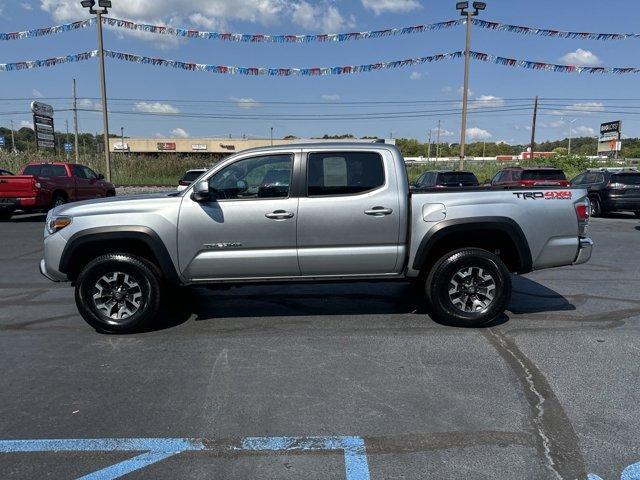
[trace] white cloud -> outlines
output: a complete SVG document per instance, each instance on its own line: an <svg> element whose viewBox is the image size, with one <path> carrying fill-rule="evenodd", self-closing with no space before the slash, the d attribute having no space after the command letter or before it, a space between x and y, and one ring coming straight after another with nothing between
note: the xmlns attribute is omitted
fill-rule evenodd
<svg viewBox="0 0 640 480"><path fill-rule="evenodd" d="M440 137L446 137L453 136L454 134L454 133L443 128L440 128ZM438 132L438 128L436 128L434 132L436 132L434 134L436 137L437 139Z"/></svg>
<svg viewBox="0 0 640 480"><path fill-rule="evenodd" d="M182 27L192 25L212 30L228 30L227 23L233 21L246 22L264 25L287 24L294 23L307 29L333 31L337 31L355 23L353 16L345 17L332 0L323 0L313 3L305 0L129 0L125 2L114 2L110 12L111 16L139 22ZM47 12L59 23L88 17L88 12L81 7L79 0L39 0L41 10ZM124 31L125 35L130 35L159 44L178 45L175 38L134 31Z"/></svg>
<svg viewBox="0 0 640 480"><path fill-rule="evenodd" d="M501 107L505 105L505 101L502 98L490 95L481 95L474 100L471 104L471 108L478 108L497 107Z"/></svg>
<svg viewBox="0 0 640 480"><path fill-rule="evenodd" d="M33 89L32 92L32 96L35 98L43 98L44 96L39 90L35 89Z"/></svg>
<svg viewBox="0 0 640 480"><path fill-rule="evenodd" d="M291 6L293 22L300 26L309 30L320 30L330 33L334 33L347 27L351 27L355 23L353 15L348 19L344 18L336 6L325 3L315 5L310 3L305 0L302 0L297 3L293 3Z"/></svg>
<svg viewBox="0 0 640 480"><path fill-rule="evenodd" d="M20 5L22 9L30 11L34 8L29 3L25 2L21 2Z"/></svg>
<svg viewBox="0 0 640 480"><path fill-rule="evenodd" d="M177 127L172 130L171 133L173 136L181 138L187 138L190 136L188 132L187 132L182 128Z"/></svg>
<svg viewBox="0 0 640 480"><path fill-rule="evenodd" d="M156 138L163 138L166 136L161 133L155 133L154 136Z"/></svg>
<svg viewBox="0 0 640 480"><path fill-rule="evenodd" d="M451 93L453 90L454 89L450 86L446 86L441 89L442 94L443 93Z"/></svg>
<svg viewBox="0 0 640 480"><path fill-rule="evenodd" d="M324 101L332 102L339 101L341 97L337 94L323 94L322 96L321 94L321 99Z"/></svg>
<svg viewBox="0 0 640 480"><path fill-rule="evenodd" d="M410 80L420 80L422 77L422 73L414 71L409 75Z"/></svg>
<svg viewBox="0 0 640 480"><path fill-rule="evenodd" d="M599 66L601 61L593 52L579 48L576 51L567 53L559 59L565 63L576 66Z"/></svg>
<svg viewBox="0 0 640 480"><path fill-rule="evenodd" d="M549 127L554 128L558 128L565 125L565 121L561 119L559 120L550 122L549 125Z"/></svg>
<svg viewBox="0 0 640 480"><path fill-rule="evenodd" d="M579 112L585 115L589 115L594 113L601 112L605 110L605 105L601 102L585 102L583 103L575 103L571 105L563 107L563 110L556 110L550 111L551 115L562 116L568 116L573 114L578 115Z"/></svg>
<svg viewBox="0 0 640 480"><path fill-rule="evenodd" d="M230 97L230 101L231 100L236 102L238 107L243 108L252 108L259 107L262 105L261 104L252 98L244 98Z"/></svg>
<svg viewBox="0 0 640 480"><path fill-rule="evenodd" d="M584 126L579 126L575 128L574 127L573 131L580 135L585 136L592 136L596 135L596 130L590 127Z"/></svg>
<svg viewBox="0 0 640 480"><path fill-rule="evenodd" d="M457 91L458 95L462 97L464 92L464 86L460 86ZM469 89L468 90L468 96L470 97L474 96L474 92Z"/></svg>
<svg viewBox="0 0 640 480"><path fill-rule="evenodd" d="M25 120L22 120L20 123L19 128L26 128L33 129L33 123Z"/></svg>
<svg viewBox="0 0 640 480"><path fill-rule="evenodd" d="M407 12L422 8L421 4L416 0L361 0L364 7L373 11L376 15L380 15L381 13L388 12L398 13Z"/></svg>
<svg viewBox="0 0 640 480"><path fill-rule="evenodd" d="M172 105L158 102L145 102L144 101L135 103L134 107L134 111L149 113L174 114L179 113L180 110Z"/></svg>
<svg viewBox="0 0 640 480"><path fill-rule="evenodd" d="M471 127L466 130L466 134L469 139L474 140L486 140L491 138L492 134L486 130L476 127Z"/></svg>

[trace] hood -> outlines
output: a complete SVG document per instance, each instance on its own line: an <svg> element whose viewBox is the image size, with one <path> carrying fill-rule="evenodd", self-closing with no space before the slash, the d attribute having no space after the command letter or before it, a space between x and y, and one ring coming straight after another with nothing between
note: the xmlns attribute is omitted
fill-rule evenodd
<svg viewBox="0 0 640 480"><path fill-rule="evenodd" d="M128 196L119 196L75 202L56 207L51 213L53 215L66 215L74 217L91 215L108 214L137 213L162 209L170 205L178 205L182 200L182 195L176 195L176 192L164 192L166 193L132 195Z"/></svg>

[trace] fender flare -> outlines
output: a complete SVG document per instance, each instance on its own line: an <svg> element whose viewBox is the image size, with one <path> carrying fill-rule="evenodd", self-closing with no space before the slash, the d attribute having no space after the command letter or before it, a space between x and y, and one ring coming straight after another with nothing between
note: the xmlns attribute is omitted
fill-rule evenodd
<svg viewBox="0 0 640 480"><path fill-rule="evenodd" d="M117 240L131 240L142 241L153 253L158 262L158 266L167 280L171 283L179 283L179 276L165 245L157 233L148 227L142 226L115 226L111 227L99 227L83 230L72 235L68 241L62 253L58 270L63 273L68 273L75 254L79 249L88 244L96 242L107 242Z"/></svg>
<svg viewBox="0 0 640 480"><path fill-rule="evenodd" d="M506 217L488 217L476 217L465 219L457 219L447 220L440 222L431 229L429 231L422 240L417 250L415 258L412 266L414 270L420 270L433 247L442 239L451 234L480 232L490 230L497 230L505 233L511 240L515 246L520 263L520 267L517 273L525 273L533 271L533 264L530 247L524 233L521 228L513 219Z"/></svg>

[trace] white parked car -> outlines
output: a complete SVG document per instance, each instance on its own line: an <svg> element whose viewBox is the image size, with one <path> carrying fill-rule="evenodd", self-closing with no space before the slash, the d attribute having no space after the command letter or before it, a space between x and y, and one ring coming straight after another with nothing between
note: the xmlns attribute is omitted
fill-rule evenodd
<svg viewBox="0 0 640 480"><path fill-rule="evenodd" d="M208 170L203 168L188 170L185 174L180 180L176 191L182 191L186 189L192 182L198 178Z"/></svg>

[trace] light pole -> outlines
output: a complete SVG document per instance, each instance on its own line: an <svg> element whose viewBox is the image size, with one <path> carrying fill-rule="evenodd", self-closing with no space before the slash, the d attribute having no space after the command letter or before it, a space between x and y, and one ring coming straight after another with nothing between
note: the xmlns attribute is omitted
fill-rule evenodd
<svg viewBox="0 0 640 480"><path fill-rule="evenodd" d="M124 127L121 127L121 142L122 156L123 160L125 157L125 152L124 133Z"/></svg>
<svg viewBox="0 0 640 480"><path fill-rule="evenodd" d="M12 119L11 122L11 130L12 146L14 155L16 152L17 154L17 150L15 142L14 129L14 124Z"/></svg>
<svg viewBox="0 0 640 480"><path fill-rule="evenodd" d="M270 127L270 132L271 146L273 146L273 134L274 128L272 127Z"/></svg>
<svg viewBox="0 0 640 480"><path fill-rule="evenodd" d="M469 74L470 66L470 55L471 37L472 17L478 16L479 12L486 9L486 3L475 1L473 3L473 11L469 10L469 1L464 1L456 3L456 9L460 10L461 15L466 17L466 42L464 54L465 63L464 70L463 102L462 121L461 131L460 154L459 170L464 170L467 119L468 105Z"/></svg>
<svg viewBox="0 0 640 480"><path fill-rule="evenodd" d="M96 15L98 49L100 82L101 86L103 126L104 145L106 168L106 180L111 182L111 168L109 142L108 112L107 103L106 84L104 58L102 16L108 14L108 9L112 6L110 0L98 0L99 10L92 8L96 5L96 0L81 0L82 7L90 9L88 13Z"/></svg>
<svg viewBox="0 0 640 480"><path fill-rule="evenodd" d="M440 146L440 140L441 124L441 120L439 120L438 123L437 139L436 150L436 162L439 158Z"/></svg>
<svg viewBox="0 0 640 480"><path fill-rule="evenodd" d="M569 132L568 151L568 156L571 156L571 148L572 138L573 128L572 126L574 122L578 120L577 118L570 121L569 122Z"/></svg>

